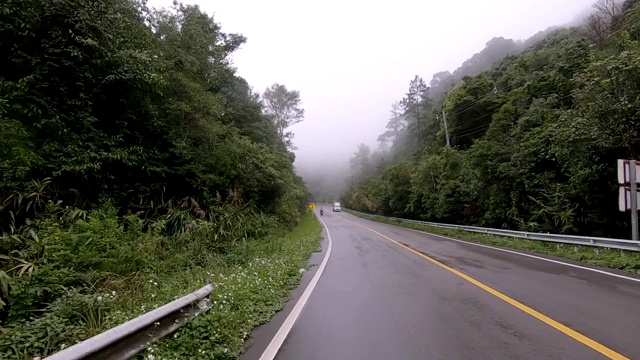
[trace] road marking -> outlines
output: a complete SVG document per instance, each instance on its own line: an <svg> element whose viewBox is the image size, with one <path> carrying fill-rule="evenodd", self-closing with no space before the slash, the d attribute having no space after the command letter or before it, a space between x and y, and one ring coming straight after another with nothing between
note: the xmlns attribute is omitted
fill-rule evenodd
<svg viewBox="0 0 640 360"><path fill-rule="evenodd" d="M462 278L513 306L528 314L587 346L611 359L622 360L628 360L630 359L605 346L558 322L518 301L463 273L437 260L395 240L375 230L348 219L342 218L376 234L385 239L395 244L454 274Z"/></svg>
<svg viewBox="0 0 640 360"><path fill-rule="evenodd" d="M301 313L325 268L332 250L332 240L329 229L322 219L314 212L317 218L323 226L326 231L329 244L326 255L325 256L317 271L300 298L283 323L273 338L260 357L259 360L270 360L274 359L293 326Z"/></svg>
<svg viewBox="0 0 640 360"><path fill-rule="evenodd" d="M569 263L557 260L550 259L517 251L471 242L429 232L401 226L393 224L389 224L359 217L355 215L350 215L359 219L371 221L378 223L392 226L440 238L466 244L495 250L518 255L544 261L584 270L631 281L640 283L640 278L636 278L606 271ZM341 218L348 220L343 217Z"/></svg>

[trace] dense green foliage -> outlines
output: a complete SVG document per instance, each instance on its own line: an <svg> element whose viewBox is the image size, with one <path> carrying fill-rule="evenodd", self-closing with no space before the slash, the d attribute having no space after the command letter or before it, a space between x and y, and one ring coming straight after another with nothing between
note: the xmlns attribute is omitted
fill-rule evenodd
<svg viewBox="0 0 640 360"><path fill-rule="evenodd" d="M262 238L278 227L296 225L303 213L308 194L302 180L294 173L291 135L283 136L286 125L278 124L264 108L262 99L232 68L229 56L246 41L242 35L224 33L216 22L196 6L175 5L173 9L149 10L144 3L129 0L10 0L0 3L0 141L0 309L3 332L9 332L0 345L0 353L29 356L50 353L55 347L91 335L90 316L82 312L85 301L95 302L95 294L115 292L137 300L136 288L151 276L164 276L203 267L216 254L223 254L246 240Z"/></svg>
<svg viewBox="0 0 640 360"><path fill-rule="evenodd" d="M208 277L213 278L216 290L212 297L210 310L173 335L173 340L159 342L146 351L154 355L155 360L172 359L238 359L254 327L268 322L277 311L281 309L289 298L292 290L299 282L307 267L310 255L320 249L319 245L321 225L309 211L301 220L299 225L291 231L276 233L263 239L248 242L241 252L228 254L223 260L208 266ZM148 355L137 358L148 359Z"/></svg>
<svg viewBox="0 0 640 360"><path fill-rule="evenodd" d="M104 196L114 200L122 210L156 209L167 199L195 198L203 209L231 199L243 203L251 201L263 210L275 210L285 191L299 191L298 198L304 198L302 184L292 174L291 156L278 138L275 126L262 111L258 96L252 92L244 80L235 75L227 57L245 41L241 35L223 33L218 25L196 7L179 7L173 11L150 11L124 0L78 2L69 0L56 2L16 0L1 5L2 29L0 51L9 56L0 60L0 119L2 125L1 192L3 201L14 194L32 194L31 180L51 179L47 198L64 204L91 208ZM32 215L35 210L4 202L2 226L6 229L14 221L20 224L22 217Z"/></svg>
<svg viewBox="0 0 640 360"><path fill-rule="evenodd" d="M406 98L394 105L387 132L379 140L390 144L389 150L369 154L360 147L351 161L358 180L343 196L344 206L368 212L446 222L549 232L629 237L628 215L617 210L616 158L637 158L640 151L640 102L640 7L632 0L620 3L609 0L600 0L595 9L598 33L590 25L552 31L527 42L528 47L516 55L508 55L495 64L485 63L485 72L451 78L437 73L427 88L419 77L412 80ZM448 131L450 146L445 145Z"/></svg>
<svg viewBox="0 0 640 360"><path fill-rule="evenodd" d="M309 212L301 218L301 223L292 231L285 229L271 231L277 220L264 214L248 213L235 214L217 223L196 219L190 231L174 236L165 236L163 228L167 220L156 221L150 230L145 230L144 221L135 216L128 216L124 225L111 205L88 213L86 220L77 220L72 228L53 220L40 222L36 239L30 240L46 250L46 256L31 275L13 278L11 321L3 326L0 342L0 359L31 359L36 356L45 356L152 310L205 285L207 280L212 280L216 286L211 310L180 330L177 337L154 346L156 354L168 355L164 358L236 359L252 327L267 321L284 303L300 277L300 269L305 267L310 254L318 249L320 225ZM227 239L223 243L211 239ZM33 307L45 303L39 309Z"/></svg>

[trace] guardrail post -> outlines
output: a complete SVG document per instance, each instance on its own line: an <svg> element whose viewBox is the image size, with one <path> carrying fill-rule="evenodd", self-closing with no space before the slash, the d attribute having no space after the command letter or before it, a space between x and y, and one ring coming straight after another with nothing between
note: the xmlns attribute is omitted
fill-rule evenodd
<svg viewBox="0 0 640 360"><path fill-rule="evenodd" d="M636 160L629 160L629 171L630 193L631 217L632 236L632 240L638 240L638 213L637 194L636 171Z"/></svg>

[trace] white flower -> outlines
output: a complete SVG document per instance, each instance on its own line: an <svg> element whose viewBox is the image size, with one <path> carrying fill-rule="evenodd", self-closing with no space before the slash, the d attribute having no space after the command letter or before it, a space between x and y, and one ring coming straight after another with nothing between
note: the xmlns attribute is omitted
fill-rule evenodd
<svg viewBox="0 0 640 360"><path fill-rule="evenodd" d="M116 291L112 291L112 296L116 296Z"/></svg>
<svg viewBox="0 0 640 360"><path fill-rule="evenodd" d="M148 354L147 357L148 360L153 360L155 359L154 355L150 354Z"/></svg>
<svg viewBox="0 0 640 360"><path fill-rule="evenodd" d="M299 268L299 273L303 273L307 270L301 268L300 270Z"/></svg>
<svg viewBox="0 0 640 360"><path fill-rule="evenodd" d="M150 295L152 296L150 297L155 298L156 294L155 293Z"/></svg>
<svg viewBox="0 0 640 360"><path fill-rule="evenodd" d="M97 299L97 301L102 301L103 297L102 296L98 296Z"/></svg>

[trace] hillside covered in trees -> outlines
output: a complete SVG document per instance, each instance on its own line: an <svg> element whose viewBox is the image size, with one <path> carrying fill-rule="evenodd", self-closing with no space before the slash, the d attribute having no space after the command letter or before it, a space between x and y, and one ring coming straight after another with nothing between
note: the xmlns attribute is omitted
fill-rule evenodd
<svg viewBox="0 0 640 360"><path fill-rule="evenodd" d="M428 84L418 75L411 81L405 97L393 105L386 132L379 136L380 149L374 150L361 143L351 160L354 185L341 197L346 207L367 212L441 222L548 232L607 236L628 238L630 233L628 215L617 210L616 158L637 158L640 148L640 7L637 0L600 0L594 6L593 13L578 27L549 29L522 43L497 38L488 44L485 53L499 56L488 57L478 53L454 73L437 73Z"/></svg>
<svg viewBox="0 0 640 360"><path fill-rule="evenodd" d="M216 254L233 254L241 243L267 236L272 230L296 226L305 212L308 191L293 169L293 134L286 129L304 117L299 93L276 83L262 94L256 93L231 65L230 57L246 40L242 35L223 32L220 25L196 6L175 5L173 9L148 9L143 2L124 0L55 1L11 0L0 3L0 254L0 358L42 356L122 322L140 310L140 303L166 301L204 284L204 278L226 261ZM229 267L252 255L245 245ZM264 302L275 307L285 294L270 289L279 299ZM246 322L234 331L250 330L252 324ZM163 278L166 282L165 298L161 299ZM296 275L299 264L295 262L290 273ZM273 276L286 289L288 282Z"/></svg>

